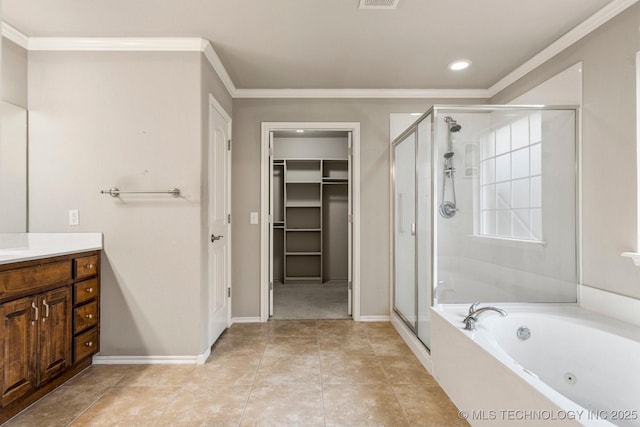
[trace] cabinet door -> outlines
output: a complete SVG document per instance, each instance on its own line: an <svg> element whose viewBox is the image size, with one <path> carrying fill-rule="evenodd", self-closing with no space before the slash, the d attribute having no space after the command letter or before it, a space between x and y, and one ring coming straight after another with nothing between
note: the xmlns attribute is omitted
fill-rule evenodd
<svg viewBox="0 0 640 427"><path fill-rule="evenodd" d="M41 317L40 322L39 363L39 384L48 381L71 364L71 320L72 314L71 291L70 287L64 287L39 295L38 299Z"/></svg>
<svg viewBox="0 0 640 427"><path fill-rule="evenodd" d="M35 297L27 297L0 305L0 342L2 359L0 365L1 374L0 379L1 392L0 401L2 407L18 398L30 392L35 388L37 383L36 372L36 363L37 331L38 315Z"/></svg>

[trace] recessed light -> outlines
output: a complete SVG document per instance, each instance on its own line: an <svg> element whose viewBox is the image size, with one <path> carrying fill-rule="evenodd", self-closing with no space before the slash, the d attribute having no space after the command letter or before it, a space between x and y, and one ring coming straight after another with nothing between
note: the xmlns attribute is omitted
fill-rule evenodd
<svg viewBox="0 0 640 427"><path fill-rule="evenodd" d="M305 131L300 129L295 131L297 132L295 133L304 133Z"/></svg>
<svg viewBox="0 0 640 427"><path fill-rule="evenodd" d="M473 63L469 60L458 60L449 64L449 69L454 71L458 71L463 70L467 68Z"/></svg>

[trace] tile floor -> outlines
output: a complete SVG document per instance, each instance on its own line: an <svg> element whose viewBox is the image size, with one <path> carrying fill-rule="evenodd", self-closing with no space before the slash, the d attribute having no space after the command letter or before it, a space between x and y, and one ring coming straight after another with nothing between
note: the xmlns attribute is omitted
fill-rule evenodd
<svg viewBox="0 0 640 427"><path fill-rule="evenodd" d="M266 324L236 324L226 331L216 344L207 363L201 366L173 365L94 365L24 411L8 422L7 426L332 426L460 426L469 424L458 419L456 408L432 378L423 368L389 323L359 323L347 320L292 321L273 321Z"/></svg>

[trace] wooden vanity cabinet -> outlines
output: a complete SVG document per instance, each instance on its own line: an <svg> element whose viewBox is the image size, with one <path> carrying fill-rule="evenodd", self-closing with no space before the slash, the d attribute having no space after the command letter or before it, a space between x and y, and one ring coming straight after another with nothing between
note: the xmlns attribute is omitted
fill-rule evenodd
<svg viewBox="0 0 640 427"><path fill-rule="evenodd" d="M0 265L0 424L91 364L91 356L99 350L99 251Z"/></svg>
<svg viewBox="0 0 640 427"><path fill-rule="evenodd" d="M37 361L37 346L38 342L37 331L37 325L32 308L35 304L36 298L26 297L0 305L0 318L2 322L0 326L0 343L2 343L2 368L0 405L4 406L18 398L33 391L38 386L36 365Z"/></svg>
<svg viewBox="0 0 640 427"><path fill-rule="evenodd" d="M71 313L72 309L71 298L71 291L69 285L61 288L39 295L37 304L41 309L38 335L39 343L37 352L39 356L38 365L38 385L50 380L71 365Z"/></svg>

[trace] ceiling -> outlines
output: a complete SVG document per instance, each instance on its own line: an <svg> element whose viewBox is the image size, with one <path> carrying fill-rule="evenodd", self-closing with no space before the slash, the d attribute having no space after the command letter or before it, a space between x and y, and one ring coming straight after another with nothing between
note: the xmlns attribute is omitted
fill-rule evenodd
<svg viewBox="0 0 640 427"><path fill-rule="evenodd" d="M3 0L2 8L3 20L28 36L119 37L200 37L210 40L236 87L243 89L486 89L610 2L605 0L402 0L394 11L358 10L359 0ZM468 70L453 73L447 69L448 64L462 57L474 62Z"/></svg>

